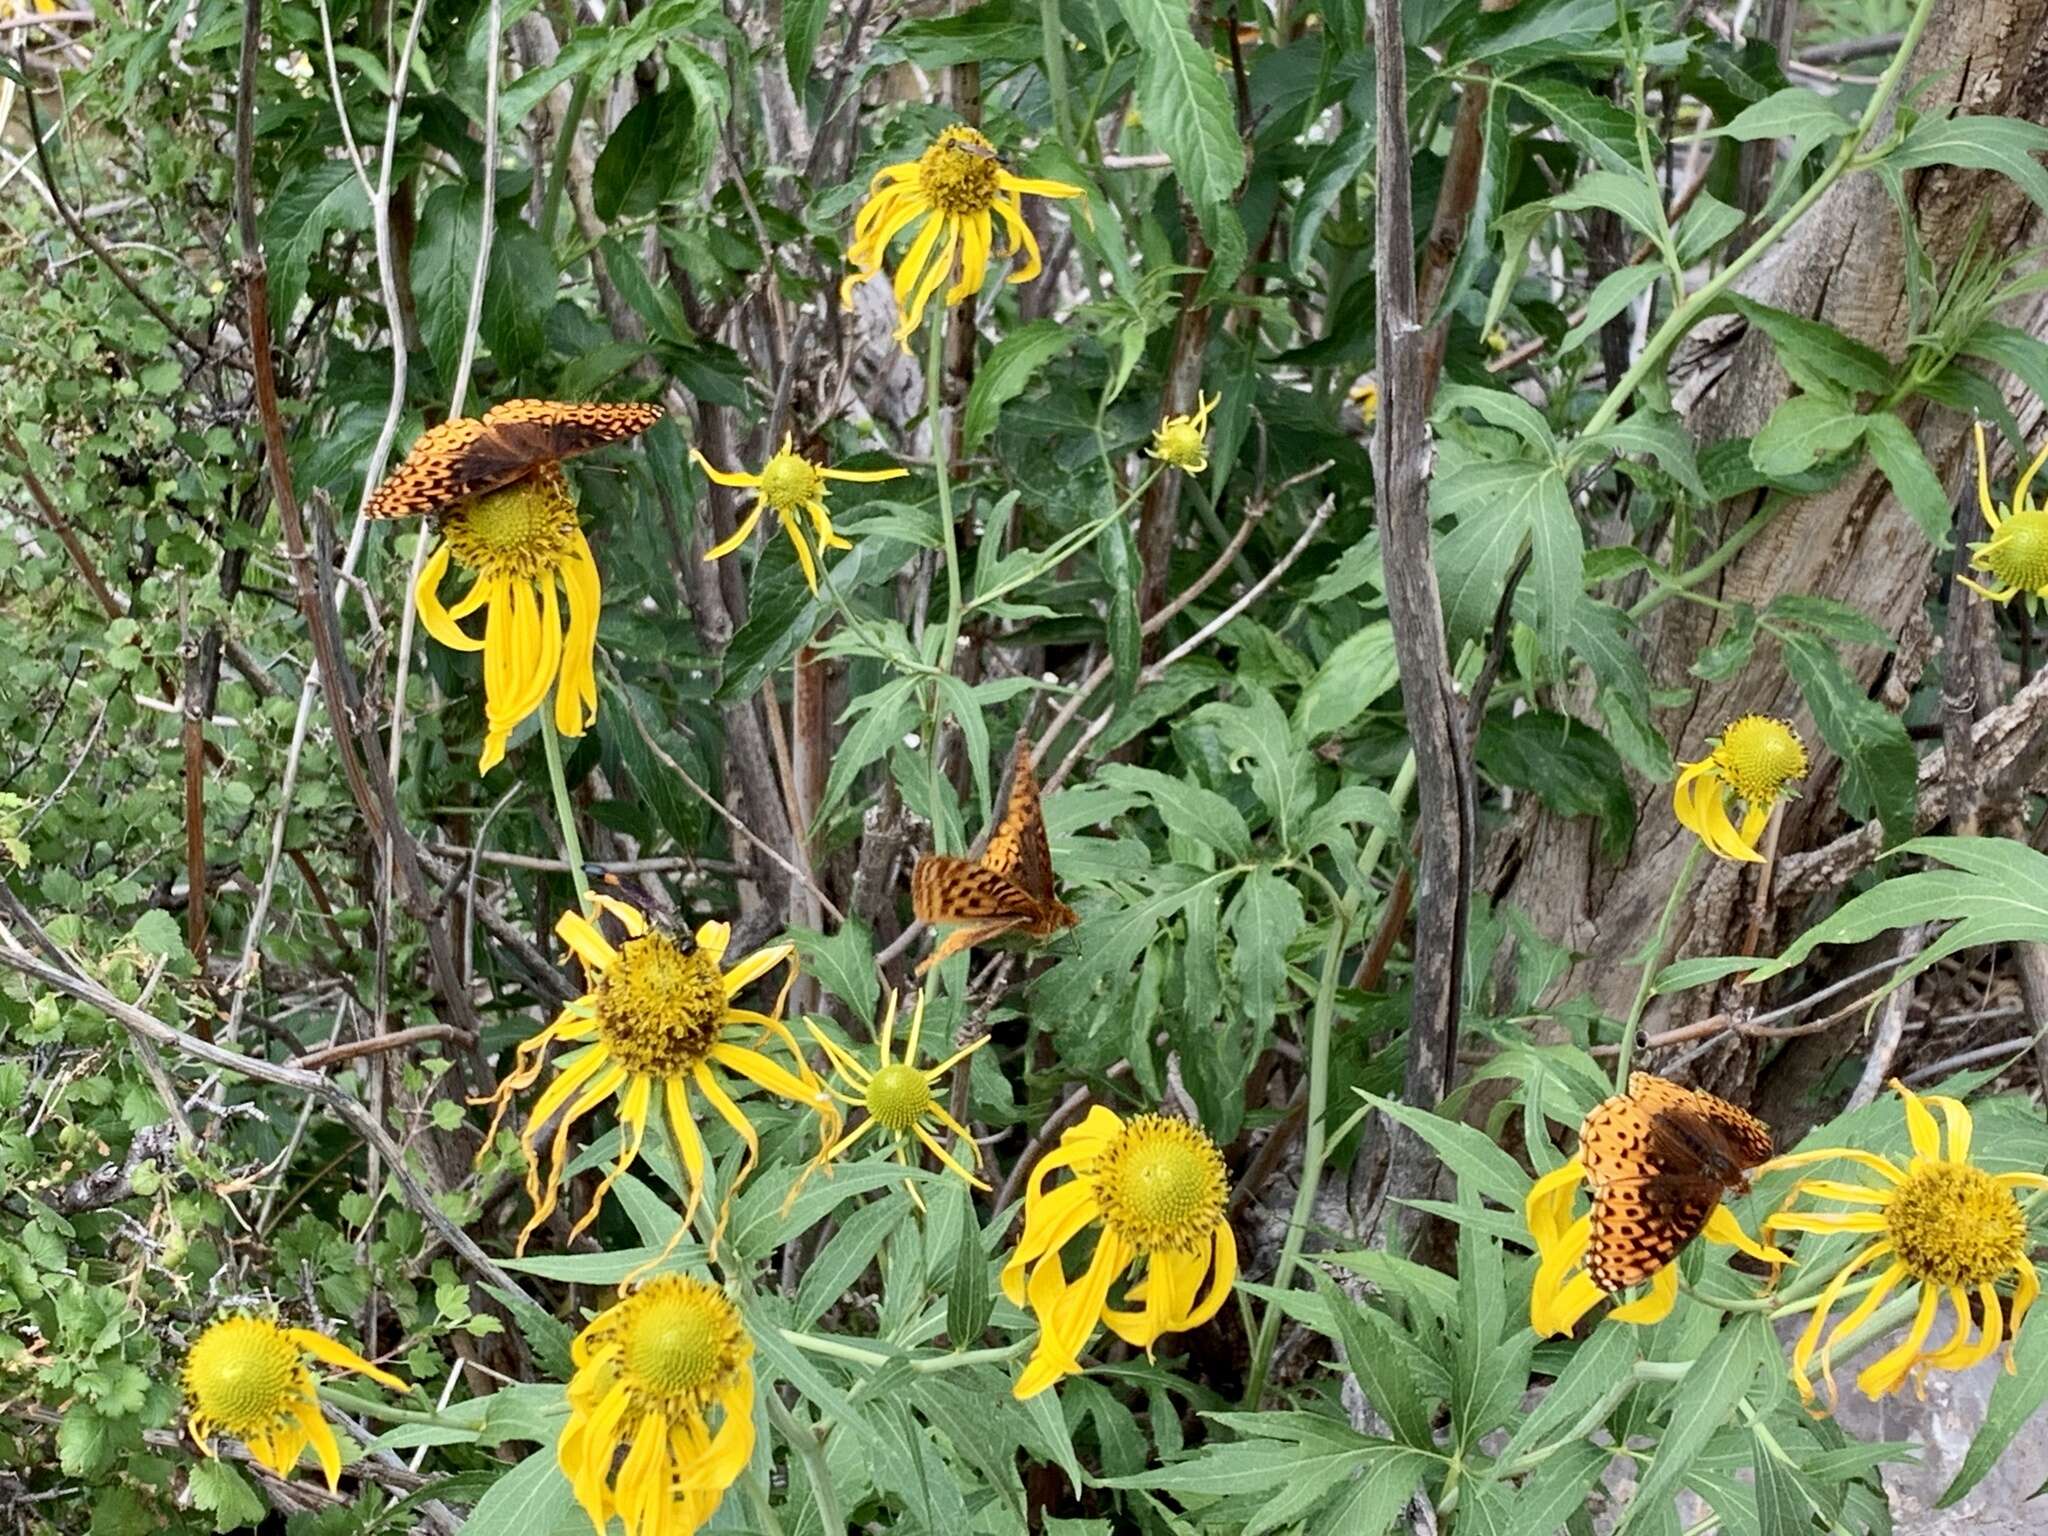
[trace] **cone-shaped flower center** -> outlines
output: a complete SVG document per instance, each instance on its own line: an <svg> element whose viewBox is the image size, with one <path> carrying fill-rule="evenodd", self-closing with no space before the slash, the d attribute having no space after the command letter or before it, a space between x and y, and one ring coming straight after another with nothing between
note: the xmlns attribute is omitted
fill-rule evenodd
<svg viewBox="0 0 2048 1536"><path fill-rule="evenodd" d="M558 467L549 463L509 486L485 494L460 505L444 519L443 529L455 559L464 567L487 578L507 576L530 581L557 570L567 563L575 548L579 525L573 499Z"/></svg>
<svg viewBox="0 0 2048 1536"><path fill-rule="evenodd" d="M2038 592L2048 585L2048 508L2028 508L2011 513L1990 541L1974 547L1978 552L1973 564L1990 571L2004 584L2028 592Z"/></svg>
<svg viewBox="0 0 2048 1536"><path fill-rule="evenodd" d="M704 1060L718 1040L727 1013L727 998L718 962L703 950L686 951L668 934L657 931L624 942L614 963L607 966L591 994L601 1041L628 1071L666 1078L685 1075Z"/></svg>
<svg viewBox="0 0 2048 1536"><path fill-rule="evenodd" d="M900 1134L909 1132L932 1103L931 1090L922 1073L903 1063L895 1063L881 1068L871 1078L864 1095L865 1106L874 1119L891 1131Z"/></svg>
<svg viewBox="0 0 2048 1536"><path fill-rule="evenodd" d="M1713 757L1724 777L1743 800L1754 807L1774 803L1787 781L1804 777L1808 767L1807 753L1798 735L1786 721L1751 714L1732 723L1723 734Z"/></svg>
<svg viewBox="0 0 2048 1536"><path fill-rule="evenodd" d="M300 1351L277 1325L256 1317L231 1317L211 1325L191 1347L184 1370L187 1400L195 1415L235 1438L263 1433L285 1410L296 1395L301 1364Z"/></svg>
<svg viewBox="0 0 2048 1536"><path fill-rule="evenodd" d="M1183 1121L1155 1115L1141 1115L1130 1120L1099 1158L1092 1172L1107 1225L1142 1253L1163 1249L1191 1252L1207 1239L1223 1217L1228 1190L1223 1160L1211 1139Z"/></svg>
<svg viewBox="0 0 2048 1536"><path fill-rule="evenodd" d="M918 160L918 186L928 202L945 214L962 216L986 214L998 196L1001 165L989 140L973 129L958 125L945 129Z"/></svg>
<svg viewBox="0 0 2048 1536"><path fill-rule="evenodd" d="M762 469L759 479L759 488L763 498L771 509L779 513L793 512L818 500L824 489L824 481L816 466L786 447L774 455Z"/></svg>
<svg viewBox="0 0 2048 1536"><path fill-rule="evenodd" d="M1927 1163L1911 1169L1884 1211L1887 1230L1901 1264L1916 1281L1926 1285L1974 1287L1988 1283L2026 1263L2026 1221L2016 1197L1984 1171L1967 1163Z"/></svg>
<svg viewBox="0 0 2048 1536"><path fill-rule="evenodd" d="M1176 467L1197 472L1206 466L1206 433L1189 415L1167 418L1156 430L1152 454L1162 461Z"/></svg>

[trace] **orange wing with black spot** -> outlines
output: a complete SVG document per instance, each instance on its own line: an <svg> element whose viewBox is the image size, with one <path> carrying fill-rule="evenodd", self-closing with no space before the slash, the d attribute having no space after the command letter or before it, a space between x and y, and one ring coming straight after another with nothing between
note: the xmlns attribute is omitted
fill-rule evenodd
<svg viewBox="0 0 2048 1536"><path fill-rule="evenodd" d="M1610 1097L1588 1115L1581 1129L1580 1152L1593 1195L1591 1244L1586 1261L1588 1275L1606 1292L1644 1281L1665 1265L1703 1229L1726 1190L1747 1188L1747 1172L1773 1155L1773 1140L1768 1126L1754 1116L1717 1097L1643 1073L1632 1074L1629 1094Z"/></svg>
<svg viewBox="0 0 2048 1536"><path fill-rule="evenodd" d="M368 517L389 518L442 511L468 499L508 485L537 468L643 432L665 415L661 406L629 402L567 402L516 399L493 407L480 418L454 418L423 431L397 470L378 486L365 507Z"/></svg>
<svg viewBox="0 0 2048 1536"><path fill-rule="evenodd" d="M965 924L947 936L918 968L919 975L957 951L1017 931L1041 940L1078 923L1078 914L1057 899L1038 785L1031 768L1028 741L1019 741L1007 807L979 861L934 855L920 857L912 870L912 902L917 917L928 924Z"/></svg>

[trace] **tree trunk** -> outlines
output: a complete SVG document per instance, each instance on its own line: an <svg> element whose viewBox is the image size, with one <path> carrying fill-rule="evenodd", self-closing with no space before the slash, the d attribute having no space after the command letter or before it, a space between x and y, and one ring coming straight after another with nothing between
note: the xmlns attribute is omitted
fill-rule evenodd
<svg viewBox="0 0 2048 1536"><path fill-rule="evenodd" d="M1550 937L1582 956L1555 985L1553 996L1588 994L1611 1016L1625 1013L1638 981L1637 955L1655 925L1694 839L1672 817L1668 784L1636 784L1639 821L1633 847L1619 867L1600 858L1591 821L1551 818L1532 805L1493 839L1479 888L1520 907ZM1780 594L1814 594L1852 603L1895 637L1918 629L1936 554L1868 460L1833 490L1787 508L1702 591L1724 602L1762 608ZM1837 185L1740 286L1751 298L1823 320L1896 360L1908 335L1904 241L1895 205L1876 175L1858 172ZM1728 626L1728 611L1673 599L1650 614L1637 641L1658 687L1685 690L1691 699L1659 720L1679 760L1697 760L1725 723L1750 712L1792 719L1813 752L1813 771L1783 812L1779 857L1813 846L1840 829L1835 803L1841 763L1826 751L1772 643L1765 639L1748 667L1720 683L1692 677L1688 667ZM2048 0L1949 0L1939 7L1908 70L1908 80L1936 79L1919 104L1924 115L1949 110L2048 119ZM2010 181L1993 174L1939 166L1906 176L1907 204L1920 241L1938 272L1946 272L1982 211L1985 250L2008 253L2042 240L2040 213ZM1765 337L1752 330L1703 366L1720 371L1697 387L1689 417L1701 444L1756 432L1792 390ZM1676 918L1672 955L1739 953L1751 920L1759 867L1710 861ZM1915 400L1904 411L1938 476L1958 495L1969 494L1969 424L1956 413ZM1926 648L1907 644L1898 658L1866 649L1844 658L1859 681L1895 700L1916 681ZM1766 952L1803 926L1804 912L1766 901L1759 949ZM1745 497L1709 512L1708 529L1725 538L1761 504ZM1671 1000L1672 1017L1652 1015L1645 1028L1659 1028L1708 1011L1709 998L1696 993ZM2031 299L2004 320L2037 333L2048 306Z"/></svg>

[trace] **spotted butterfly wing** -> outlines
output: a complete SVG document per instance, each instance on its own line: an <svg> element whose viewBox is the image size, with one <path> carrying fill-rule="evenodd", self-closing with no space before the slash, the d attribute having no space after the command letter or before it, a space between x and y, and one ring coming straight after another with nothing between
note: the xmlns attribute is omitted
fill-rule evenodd
<svg viewBox="0 0 2048 1536"><path fill-rule="evenodd" d="M1659 1134L1683 1138L1693 1148L1711 1152L1741 1171L1767 1161L1775 1152L1771 1129L1752 1114L1712 1094L1682 1086L1646 1073L1633 1073L1630 1080L1630 1096L1644 1106Z"/></svg>
<svg viewBox="0 0 2048 1536"><path fill-rule="evenodd" d="M912 896L914 913L926 923L957 923L998 918L1036 919L1040 907L1036 900L1005 874L972 860L936 855L920 856L912 871Z"/></svg>
<svg viewBox="0 0 2048 1536"><path fill-rule="evenodd" d="M992 834L981 863L1008 876L1038 902L1045 927L1040 937L1079 921L1077 916L1057 899L1039 788L1032 766L1028 741L1020 737L1014 763L1012 785L1004 816Z"/></svg>
<svg viewBox="0 0 2048 1536"><path fill-rule="evenodd" d="M1645 1281L1674 1259L1686 1244L1702 1231L1722 1197L1723 1185L1711 1178L1669 1173L1616 1181L1597 1190L1593 1196L1591 1245L1586 1256L1587 1274L1601 1290L1611 1293Z"/></svg>
<svg viewBox="0 0 2048 1536"><path fill-rule="evenodd" d="M479 418L454 418L423 431L398 469L376 488L364 509L371 518L387 518L437 512L515 481L539 467L645 431L665 415L660 406L628 402L560 402L528 399L503 402Z"/></svg>

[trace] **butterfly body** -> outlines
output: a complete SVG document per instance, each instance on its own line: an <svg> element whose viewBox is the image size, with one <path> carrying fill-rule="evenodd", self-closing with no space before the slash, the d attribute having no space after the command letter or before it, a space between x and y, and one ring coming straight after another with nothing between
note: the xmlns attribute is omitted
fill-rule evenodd
<svg viewBox="0 0 2048 1536"><path fill-rule="evenodd" d="M480 418L456 417L426 429L414 443L402 464L378 486L365 505L366 516L383 519L445 511L464 501L510 485L541 467L647 430L665 415L660 406L628 402L563 402L523 399L495 405Z"/></svg>
<svg viewBox="0 0 2048 1536"><path fill-rule="evenodd" d="M1770 1129L1755 1117L1717 1097L1643 1073L1632 1074L1628 1094L1608 1098L1588 1115L1581 1129L1581 1155L1593 1195L1591 1244L1586 1261L1588 1274L1603 1291L1614 1292L1643 1281L1670 1262L1705 1226L1727 1191L1748 1189L1748 1171L1771 1158L1773 1147Z"/></svg>
<svg viewBox="0 0 2048 1536"><path fill-rule="evenodd" d="M916 969L920 975L956 952L1014 933L1042 940L1078 923L1079 915L1056 897L1038 785L1031 767L1028 742L1020 738L1007 808L979 860L938 855L920 856L911 872L912 902L917 918L929 924L958 925Z"/></svg>

